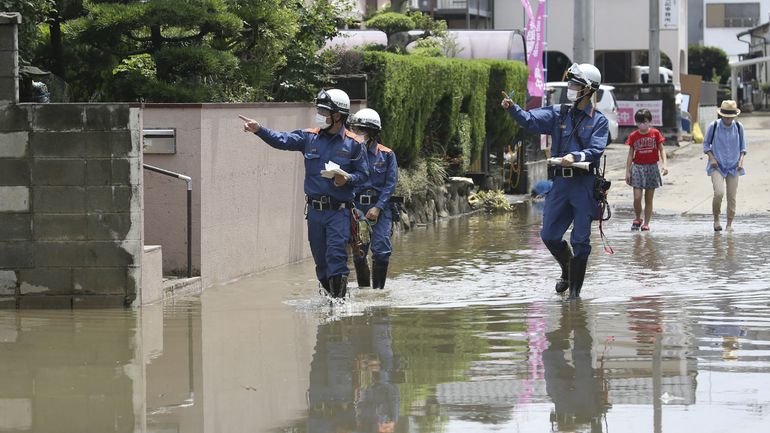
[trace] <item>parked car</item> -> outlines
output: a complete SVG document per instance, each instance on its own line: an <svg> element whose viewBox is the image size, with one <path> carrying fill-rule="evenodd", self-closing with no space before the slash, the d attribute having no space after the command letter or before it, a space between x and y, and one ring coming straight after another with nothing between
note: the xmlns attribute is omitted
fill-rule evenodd
<svg viewBox="0 0 770 433"><path fill-rule="evenodd" d="M617 104L613 93L614 87L609 85L601 85L596 94L596 108L608 118L609 127L608 146L612 140L618 138L618 127ZM548 82L546 85L546 91L549 96L547 105L569 103L566 97L567 82Z"/></svg>
<svg viewBox="0 0 770 433"><path fill-rule="evenodd" d="M633 66L632 68L633 82L640 83L640 84L644 83L645 84L649 82L649 66ZM668 68L660 66L659 69L659 83L663 84L667 83L669 84L673 83L673 71Z"/></svg>

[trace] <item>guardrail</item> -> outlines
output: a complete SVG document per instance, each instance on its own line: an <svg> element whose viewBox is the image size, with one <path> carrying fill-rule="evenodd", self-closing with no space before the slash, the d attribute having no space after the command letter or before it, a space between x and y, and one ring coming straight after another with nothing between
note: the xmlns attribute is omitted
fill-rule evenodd
<svg viewBox="0 0 770 433"><path fill-rule="evenodd" d="M146 164L143 164L143 168L163 175L180 179L185 181L187 185L187 277L192 278L192 226L191 222L192 216L192 178L188 176Z"/></svg>

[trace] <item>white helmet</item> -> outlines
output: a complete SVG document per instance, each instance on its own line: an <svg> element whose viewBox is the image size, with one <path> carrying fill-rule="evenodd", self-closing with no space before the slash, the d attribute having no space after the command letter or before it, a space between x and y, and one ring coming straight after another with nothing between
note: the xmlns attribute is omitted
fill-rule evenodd
<svg viewBox="0 0 770 433"><path fill-rule="evenodd" d="M567 72L567 81L577 83L585 87L590 87L595 90L599 88L601 81L601 72L593 65L586 63L578 65L574 62Z"/></svg>
<svg viewBox="0 0 770 433"><path fill-rule="evenodd" d="M327 90L321 89L315 99L315 106L328 109L334 112L339 112L345 115L349 114L350 104L350 100L346 92L338 89L331 89Z"/></svg>
<svg viewBox="0 0 770 433"><path fill-rule="evenodd" d="M382 129L381 124L381 120L379 114L374 110L369 108L365 108L358 111L352 118L350 124L356 127L369 129L379 131Z"/></svg>

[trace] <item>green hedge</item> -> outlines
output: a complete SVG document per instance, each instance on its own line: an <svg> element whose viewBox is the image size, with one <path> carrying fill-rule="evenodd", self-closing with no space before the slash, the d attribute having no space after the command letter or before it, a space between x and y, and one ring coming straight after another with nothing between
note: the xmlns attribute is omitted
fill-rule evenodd
<svg viewBox="0 0 770 433"><path fill-rule="evenodd" d="M466 112L471 118L471 131L472 157L477 158L480 154L486 133L486 105L490 68L484 62L455 59L408 56L379 52L367 52L365 56L365 67L369 76L368 105L380 114L383 124L383 140L385 145L393 148L398 156L400 165L407 167L414 163L425 143L434 137L439 141L438 145L446 147L457 133L460 112ZM430 122L432 131L425 131Z"/></svg>
<svg viewBox="0 0 770 433"><path fill-rule="evenodd" d="M499 106L502 100L501 90L509 94L513 90L513 99L519 106L524 106L525 102L526 89L529 72L528 68L524 63L516 61L484 59L478 61L490 66L489 83L487 90L486 115L486 125L487 139L490 145L490 149L501 149L507 144L512 144L520 126Z"/></svg>

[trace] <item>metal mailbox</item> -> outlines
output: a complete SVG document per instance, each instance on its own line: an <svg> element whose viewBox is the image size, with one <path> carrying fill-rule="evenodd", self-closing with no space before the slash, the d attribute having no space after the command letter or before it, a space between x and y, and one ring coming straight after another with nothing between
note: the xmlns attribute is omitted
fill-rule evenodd
<svg viewBox="0 0 770 433"><path fill-rule="evenodd" d="M176 132L175 128L147 128L143 130L143 152L146 154L176 154Z"/></svg>

